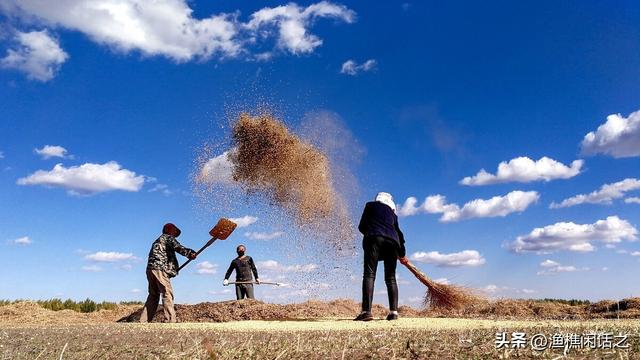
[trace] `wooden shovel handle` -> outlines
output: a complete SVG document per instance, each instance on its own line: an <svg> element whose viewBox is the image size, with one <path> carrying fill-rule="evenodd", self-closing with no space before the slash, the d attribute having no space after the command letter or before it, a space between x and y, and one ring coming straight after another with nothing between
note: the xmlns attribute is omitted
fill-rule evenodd
<svg viewBox="0 0 640 360"><path fill-rule="evenodd" d="M211 238L207 243L196 252L196 256L198 255L217 240L216 238ZM189 259L179 267L178 271L182 270L182 269L193 260Z"/></svg>

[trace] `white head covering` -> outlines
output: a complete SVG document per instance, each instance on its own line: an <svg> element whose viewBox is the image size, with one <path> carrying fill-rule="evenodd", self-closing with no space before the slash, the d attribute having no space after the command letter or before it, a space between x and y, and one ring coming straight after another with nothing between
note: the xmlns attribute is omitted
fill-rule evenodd
<svg viewBox="0 0 640 360"><path fill-rule="evenodd" d="M380 202L388 206L395 212L396 212L396 205L391 194L386 192L379 192L376 196L375 201Z"/></svg>

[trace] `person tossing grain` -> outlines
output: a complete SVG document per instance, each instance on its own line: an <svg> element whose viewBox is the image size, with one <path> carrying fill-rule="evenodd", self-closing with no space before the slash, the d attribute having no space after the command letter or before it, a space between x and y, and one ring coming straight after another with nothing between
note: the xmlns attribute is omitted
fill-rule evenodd
<svg viewBox="0 0 640 360"><path fill-rule="evenodd" d="M404 237L399 227L397 215L395 213L396 206L390 193L379 192L374 201L366 203L359 225L359 230L363 234L364 266L362 288L362 312L353 320L360 321L369 321L373 319L371 312L377 266L379 261L384 261L384 271L389 303L389 313L386 320L396 320L398 316L398 290L395 276L398 258L402 263L407 262Z"/></svg>
<svg viewBox="0 0 640 360"><path fill-rule="evenodd" d="M174 297L170 278L175 277L178 273L178 262L176 256L176 252L192 260L196 258L196 251L182 246L176 238L181 234L180 229L172 223L168 223L164 225L161 236L157 239L153 243L148 256L148 263L146 271L149 293L140 318L140 322L151 322L157 310L160 294L162 294L162 299L165 322L176 323L176 314L173 301Z"/></svg>

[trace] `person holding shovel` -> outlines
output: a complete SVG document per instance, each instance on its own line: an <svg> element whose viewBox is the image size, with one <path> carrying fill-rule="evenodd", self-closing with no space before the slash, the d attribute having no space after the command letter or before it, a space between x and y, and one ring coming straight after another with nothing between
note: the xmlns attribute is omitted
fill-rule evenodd
<svg viewBox="0 0 640 360"><path fill-rule="evenodd" d="M235 283L237 301L243 299L243 298L254 299L253 279L255 276L255 283L260 284L256 267L253 260L250 256L245 255L246 249L245 245L238 245L236 251L238 256L231 263L225 275L223 285L226 286L230 283L228 280L231 274L235 269L236 273L236 285Z"/></svg>
<svg viewBox="0 0 640 360"><path fill-rule="evenodd" d="M353 320L360 321L369 321L374 319L371 312L377 266L379 261L384 261L384 277L387 290L390 311L386 320L398 320L398 290L395 275L398 258L403 264L407 261L404 236L399 227L396 213L396 206L390 193L379 192L374 201L366 203L359 225L359 231L363 234L364 266L362 288L362 312Z"/></svg>
<svg viewBox="0 0 640 360"><path fill-rule="evenodd" d="M165 322L176 323L176 315L173 301L174 297L170 279L178 274L178 262L176 256L176 252L192 260L196 258L196 251L182 246L176 238L181 234L180 229L172 223L168 223L163 226L162 234L159 238L155 240L149 253L146 274L148 281L148 288L149 294L141 314L140 322L151 322L157 310L160 294L162 294L162 299Z"/></svg>

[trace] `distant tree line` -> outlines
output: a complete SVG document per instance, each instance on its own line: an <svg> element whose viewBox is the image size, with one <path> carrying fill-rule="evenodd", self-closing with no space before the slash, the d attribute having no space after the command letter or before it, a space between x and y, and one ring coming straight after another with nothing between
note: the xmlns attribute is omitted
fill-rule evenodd
<svg viewBox="0 0 640 360"><path fill-rule="evenodd" d="M553 302L560 303L573 306L582 305L588 305L591 303L589 300L569 299L570 300L565 299L545 298L543 299L535 299L535 301L544 302Z"/></svg>
<svg viewBox="0 0 640 360"><path fill-rule="evenodd" d="M123 301L118 303L105 301L100 302L96 302L88 298L82 301L75 301L71 299L63 300L59 298L54 298L46 300L39 300L33 301L42 307L54 311L67 310L71 310L83 313L88 313L103 310L111 310L117 308L118 305L142 305L142 301ZM0 306L8 305L24 301L30 301L28 300L0 300Z"/></svg>

